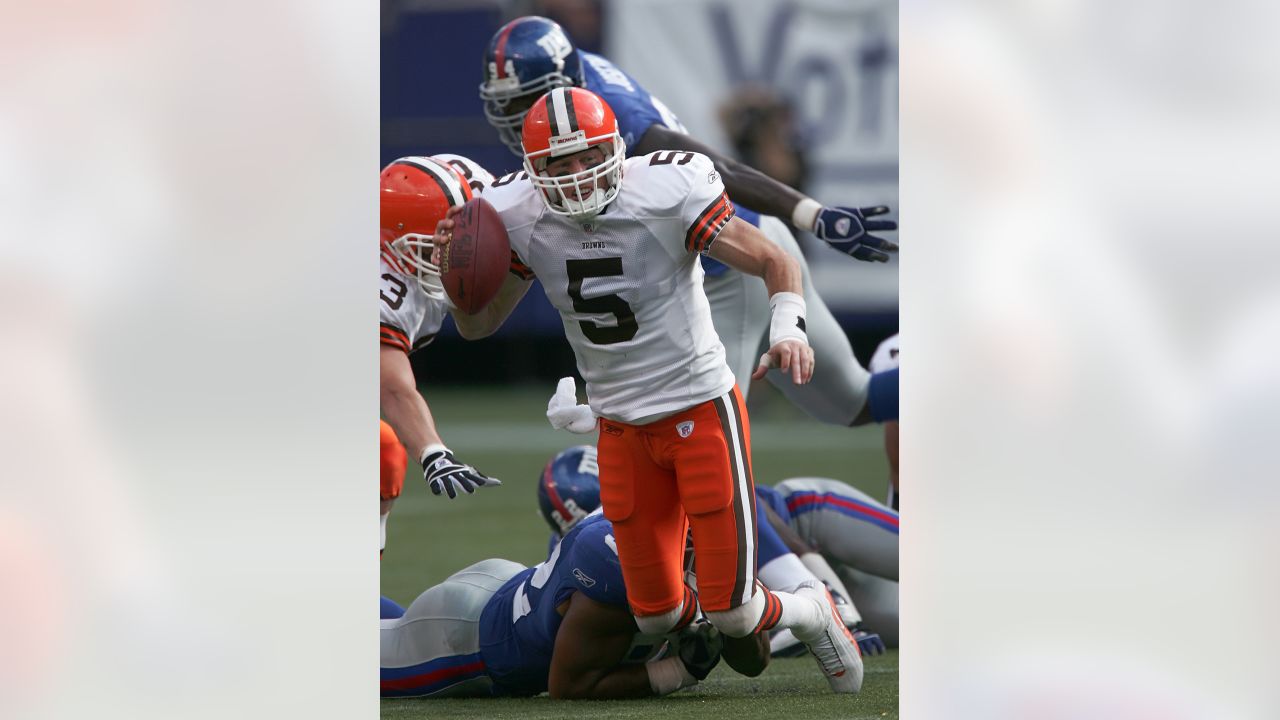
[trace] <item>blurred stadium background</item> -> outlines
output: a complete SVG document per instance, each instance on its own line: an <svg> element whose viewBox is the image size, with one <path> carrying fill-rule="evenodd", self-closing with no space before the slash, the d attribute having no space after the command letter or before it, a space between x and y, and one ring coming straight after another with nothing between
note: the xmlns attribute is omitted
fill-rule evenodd
<svg viewBox="0 0 1280 720"><path fill-rule="evenodd" d="M448 152L466 155L498 175L519 168L519 160L505 148L485 121L477 92L486 42L504 22L522 15L545 15L561 23L576 47L608 56L670 107L694 135L723 152L740 157L827 203L890 205L897 212L897 5L889 1L673 0L499 2L479 0L383 0L381 46L381 163L403 156ZM553 431L545 420L545 405L558 377L574 373L574 360L557 315L539 288L532 290L497 335L478 342L462 341L449 320L435 342L412 356L415 372L444 440L468 462L504 481L504 487L453 502L430 496L415 465L392 515L381 583L384 594L406 605L422 590L471 562L496 555L532 565L545 558L547 527L536 513L535 480L552 453L593 438ZM770 484L794 475L822 475L846 480L881 498L889 476L880 430L827 427L805 417L765 383L756 383L749 394L757 481ZM800 238L818 287L865 365L879 341L898 330L897 259L886 265L860 264L808 237ZM865 717L896 716L896 652L869 675ZM813 693L828 692L806 658L790 672L814 682ZM823 699L814 716L848 717L848 710ZM795 688L780 680L775 712L794 699ZM382 712L403 712L405 704L389 703ZM742 718L743 707L722 707L722 711ZM432 704L433 716L446 707ZM759 692L755 685L736 690Z"/></svg>

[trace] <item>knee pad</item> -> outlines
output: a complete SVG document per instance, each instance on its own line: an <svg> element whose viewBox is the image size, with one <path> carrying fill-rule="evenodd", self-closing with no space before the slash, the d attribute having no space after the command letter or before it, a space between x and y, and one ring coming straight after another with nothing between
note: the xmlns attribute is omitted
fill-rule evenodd
<svg viewBox="0 0 1280 720"><path fill-rule="evenodd" d="M750 636L758 624L765 607L765 598L759 587L748 602L730 610L724 611L709 611L705 613L708 620L724 635L735 638Z"/></svg>

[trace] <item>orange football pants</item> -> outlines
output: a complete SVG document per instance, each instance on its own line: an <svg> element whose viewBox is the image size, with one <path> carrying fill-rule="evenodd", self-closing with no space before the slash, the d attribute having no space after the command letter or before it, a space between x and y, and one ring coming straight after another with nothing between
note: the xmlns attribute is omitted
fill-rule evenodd
<svg viewBox="0 0 1280 720"><path fill-rule="evenodd" d="M602 506L612 524L630 606L636 616L660 615L674 610L684 597L683 562L687 528L692 528L699 601L705 611L726 611L750 600L755 584L756 547L755 500L750 459L749 424L743 397L736 386L727 394L647 425L631 425L601 418L598 446Z"/></svg>
<svg viewBox="0 0 1280 720"><path fill-rule="evenodd" d="M380 419L380 500L387 500L397 498L401 493L407 466L407 454L391 426L384 421Z"/></svg>

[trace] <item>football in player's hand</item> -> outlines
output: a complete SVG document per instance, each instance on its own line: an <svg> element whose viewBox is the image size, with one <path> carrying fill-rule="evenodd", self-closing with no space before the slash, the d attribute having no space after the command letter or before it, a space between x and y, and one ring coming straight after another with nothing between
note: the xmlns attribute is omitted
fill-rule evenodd
<svg viewBox="0 0 1280 720"><path fill-rule="evenodd" d="M496 295L504 281L510 266L511 251L507 232L500 216L490 203L478 197L467 202L453 218L455 224L450 242L444 246L439 265L444 290L457 308L467 314L473 314L484 308Z"/></svg>

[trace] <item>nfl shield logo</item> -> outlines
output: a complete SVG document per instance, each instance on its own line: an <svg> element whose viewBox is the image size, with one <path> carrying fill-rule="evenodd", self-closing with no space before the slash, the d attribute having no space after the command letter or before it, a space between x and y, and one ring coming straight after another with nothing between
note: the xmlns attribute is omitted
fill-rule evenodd
<svg viewBox="0 0 1280 720"><path fill-rule="evenodd" d="M676 427L678 433L682 438L686 438L690 436L694 428L694 421L686 421L678 424Z"/></svg>

